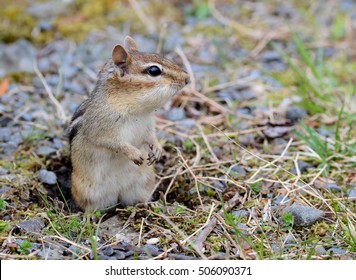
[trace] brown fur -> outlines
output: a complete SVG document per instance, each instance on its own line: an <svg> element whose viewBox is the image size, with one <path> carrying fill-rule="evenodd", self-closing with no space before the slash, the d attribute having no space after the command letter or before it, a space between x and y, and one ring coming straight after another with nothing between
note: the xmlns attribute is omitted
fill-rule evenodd
<svg viewBox="0 0 356 280"><path fill-rule="evenodd" d="M113 50L112 57L103 67L99 73L97 85L87 100L80 105L73 116L69 129L72 166L72 194L74 199L81 208L87 211L109 207L119 202L124 205L131 205L149 200L154 189L154 180L155 176L152 162L159 158L161 149L155 137L153 111L162 105L187 84L189 77L185 71L172 62L157 54L139 52L135 41L128 36L125 40L126 46L117 45ZM147 70L152 64L163 70L161 75L154 77L148 74Z"/></svg>

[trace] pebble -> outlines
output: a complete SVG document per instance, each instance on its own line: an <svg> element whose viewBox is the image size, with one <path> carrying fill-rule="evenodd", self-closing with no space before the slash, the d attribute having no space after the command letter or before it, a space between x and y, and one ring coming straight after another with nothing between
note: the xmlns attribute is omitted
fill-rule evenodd
<svg viewBox="0 0 356 280"><path fill-rule="evenodd" d="M148 239L146 242L146 244L151 245L153 245L159 243L160 239L158 238L150 238L152 239Z"/></svg>
<svg viewBox="0 0 356 280"><path fill-rule="evenodd" d="M295 106L291 106L286 110L285 117L289 120L293 122L295 122L306 117L307 115L306 111L303 109L299 107Z"/></svg>
<svg viewBox="0 0 356 280"><path fill-rule="evenodd" d="M242 210L233 210L232 213L235 217L239 218L243 218L248 216L249 214L250 213L246 210L240 209Z"/></svg>
<svg viewBox="0 0 356 280"><path fill-rule="evenodd" d="M17 224L17 227L25 231L26 232L32 232L39 233L44 227L45 226L41 219L37 217L35 217L35 218L21 222Z"/></svg>
<svg viewBox="0 0 356 280"><path fill-rule="evenodd" d="M175 107L170 110L167 111L165 115L166 119L170 120L171 121L176 121L183 120L185 117L185 113L183 108L181 107Z"/></svg>
<svg viewBox="0 0 356 280"><path fill-rule="evenodd" d="M42 259L49 260L59 260L63 259L63 251L61 249L53 248L45 248L38 254Z"/></svg>
<svg viewBox="0 0 356 280"><path fill-rule="evenodd" d="M260 60L266 63L278 61L282 61L282 59L280 55L277 51L273 51L269 50L264 52L260 55Z"/></svg>
<svg viewBox="0 0 356 280"><path fill-rule="evenodd" d="M273 200L273 204L276 205L280 205L280 204L284 205L287 204L290 200L291 199L283 195L279 195Z"/></svg>
<svg viewBox="0 0 356 280"><path fill-rule="evenodd" d="M57 151L53 148L48 146L41 146L37 148L36 149L36 154L43 156L48 156L55 153Z"/></svg>
<svg viewBox="0 0 356 280"><path fill-rule="evenodd" d="M321 245L316 245L315 248L315 255L320 256L325 255L326 253L326 252L325 248Z"/></svg>
<svg viewBox="0 0 356 280"><path fill-rule="evenodd" d="M348 252L344 250L345 249L339 248L334 247L329 249L328 248L327 252L332 254L335 255L344 255Z"/></svg>
<svg viewBox="0 0 356 280"><path fill-rule="evenodd" d="M249 235L249 227L242 223L238 223L237 226L237 227L241 233L245 235Z"/></svg>
<svg viewBox="0 0 356 280"><path fill-rule="evenodd" d="M145 252L147 249L148 253L158 253L160 250L157 246L149 244L146 244L144 247Z"/></svg>
<svg viewBox="0 0 356 280"><path fill-rule="evenodd" d="M185 118L185 119L180 120L176 122L176 125L178 129L185 130L194 128L196 125L196 121L193 119L189 118Z"/></svg>
<svg viewBox="0 0 356 280"><path fill-rule="evenodd" d="M117 260L124 260L126 258L126 254L123 252L115 250L113 255L111 256L113 257ZM133 251L129 252L132 254L130 255L133 255Z"/></svg>
<svg viewBox="0 0 356 280"><path fill-rule="evenodd" d="M307 206L305 206L294 204L289 207L285 208L282 212L282 214L288 212L292 214L294 221L294 226L297 227L305 227L310 226L316 222L319 219L324 216L325 213L323 211Z"/></svg>
<svg viewBox="0 0 356 280"><path fill-rule="evenodd" d="M33 65L33 61L35 58L37 52L33 45L29 41L22 39L20 39L15 42L11 44L5 45L1 45L0 60L0 69L6 69L4 73L19 72L23 72L32 73L34 72Z"/></svg>
<svg viewBox="0 0 356 280"><path fill-rule="evenodd" d="M53 148L57 149L61 149L63 146L63 144L61 140L57 138L55 138L52 140L53 144Z"/></svg>
<svg viewBox="0 0 356 280"><path fill-rule="evenodd" d="M8 155L13 154L16 150L18 146L18 144L12 141L8 141L10 142L5 143L2 145L1 145L3 149L3 153L6 155Z"/></svg>
<svg viewBox="0 0 356 280"><path fill-rule="evenodd" d="M233 172L239 174L243 176L247 175L246 174L246 173L245 169L240 166L236 164L231 168L232 173Z"/></svg>
<svg viewBox="0 0 356 280"><path fill-rule="evenodd" d="M286 237L284 239L284 244L296 244L297 242L294 236L292 235L294 234L288 233Z"/></svg>
<svg viewBox="0 0 356 280"><path fill-rule="evenodd" d="M331 192L336 193L336 192L340 192L342 191L341 187L334 183L326 183L325 185L325 189L326 189Z"/></svg>
<svg viewBox="0 0 356 280"><path fill-rule="evenodd" d="M299 160L297 162L298 168L300 171L302 173L306 171L307 171L307 169L312 167L312 165L307 162ZM289 170L292 174L297 175L297 170L295 166L294 166Z"/></svg>
<svg viewBox="0 0 356 280"><path fill-rule="evenodd" d="M253 134L243 134L245 135L240 135L238 138L238 142L243 145L246 146L254 145L255 143L255 135Z"/></svg>
<svg viewBox="0 0 356 280"><path fill-rule="evenodd" d="M103 254L107 256L112 256L114 254L114 250L112 246L109 246L104 249L99 250L98 253Z"/></svg>
<svg viewBox="0 0 356 280"><path fill-rule="evenodd" d="M10 136L11 132L10 128L6 127L2 127L4 128L0 128L0 142L8 142L10 140Z"/></svg>
<svg viewBox="0 0 356 280"><path fill-rule="evenodd" d="M328 129L321 127L320 127L315 130L321 135L327 137L334 137L334 133L333 132L328 130Z"/></svg>
<svg viewBox="0 0 356 280"><path fill-rule="evenodd" d="M353 187L353 188L348 191L348 198L356 198L356 186Z"/></svg>
<svg viewBox="0 0 356 280"><path fill-rule="evenodd" d="M6 169L2 167L0 167L0 176L8 174L9 171Z"/></svg>
<svg viewBox="0 0 356 280"><path fill-rule="evenodd" d="M43 169L39 171L39 178L42 183L51 184L56 184L57 182L57 177L55 173L51 171L45 170L47 169Z"/></svg>

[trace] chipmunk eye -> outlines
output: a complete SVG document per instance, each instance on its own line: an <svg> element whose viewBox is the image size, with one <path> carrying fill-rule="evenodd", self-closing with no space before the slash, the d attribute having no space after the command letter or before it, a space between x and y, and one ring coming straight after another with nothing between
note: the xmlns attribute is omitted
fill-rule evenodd
<svg viewBox="0 0 356 280"><path fill-rule="evenodd" d="M152 66L147 69L148 74L149 74L154 77L158 76L162 74L162 72L160 68L156 66Z"/></svg>

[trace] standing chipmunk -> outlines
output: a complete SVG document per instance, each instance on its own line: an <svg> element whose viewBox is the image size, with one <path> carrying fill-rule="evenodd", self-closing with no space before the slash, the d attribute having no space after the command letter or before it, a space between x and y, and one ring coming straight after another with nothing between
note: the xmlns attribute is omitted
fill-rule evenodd
<svg viewBox="0 0 356 280"><path fill-rule="evenodd" d="M112 52L112 57L103 67L99 73L96 87L88 98L78 108L72 118L68 133L70 143L72 168L72 195L77 204L85 211L108 208L119 202L125 206L148 201L153 193L155 185L155 175L152 163L160 158L161 148L156 138L153 112L189 83L189 75L181 68L171 61L157 54L139 52L136 43L131 37L126 36L124 46L116 45Z"/></svg>

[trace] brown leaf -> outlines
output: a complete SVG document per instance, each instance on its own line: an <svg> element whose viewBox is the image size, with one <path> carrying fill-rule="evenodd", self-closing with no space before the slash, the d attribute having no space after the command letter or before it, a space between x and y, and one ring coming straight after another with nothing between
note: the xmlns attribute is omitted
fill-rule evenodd
<svg viewBox="0 0 356 280"><path fill-rule="evenodd" d="M9 78L5 77L0 83L0 96L3 96L7 91L9 87L9 83L10 84Z"/></svg>

